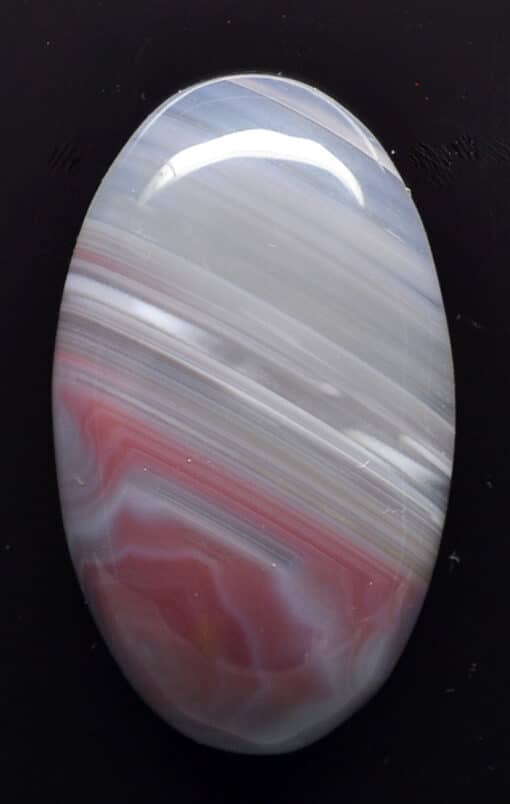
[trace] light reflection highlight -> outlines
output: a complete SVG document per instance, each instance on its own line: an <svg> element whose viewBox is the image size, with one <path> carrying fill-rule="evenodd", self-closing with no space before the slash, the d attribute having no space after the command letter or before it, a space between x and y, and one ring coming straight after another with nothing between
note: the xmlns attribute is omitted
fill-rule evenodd
<svg viewBox="0 0 510 804"><path fill-rule="evenodd" d="M183 149L165 163L145 187L139 198L139 204L143 205L150 201L156 194L185 177L203 168L225 161L238 158L259 159L275 159L298 163L322 169L340 181L343 186L355 199L360 206L364 206L364 196L360 184L350 169L326 148L320 144L307 138L296 137L265 129L250 129L232 133Z"/></svg>

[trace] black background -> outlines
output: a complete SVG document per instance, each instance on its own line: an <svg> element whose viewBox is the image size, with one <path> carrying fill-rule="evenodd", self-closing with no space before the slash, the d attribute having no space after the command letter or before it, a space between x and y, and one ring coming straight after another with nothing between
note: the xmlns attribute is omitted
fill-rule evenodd
<svg viewBox="0 0 510 804"><path fill-rule="evenodd" d="M507 802L510 798L509 598L510 544L506 501L510 441L508 432L510 191L510 15L505 2L472 3L453 0L242 1L206 0L4 0L0 10L1 111L2 328L7 365L2 373L2 466L5 519L0 541L1 597L2 767L0 797L3 802L192 802L370 802L381 799L393 802ZM252 70L280 72L319 86L357 114L387 147L412 191L431 240L448 315L456 367L458 430L455 470L446 529L430 593L414 634L391 680L365 709L323 741L294 755L263 759L229 755L194 745L158 720L128 687L100 639L77 586L67 554L59 510L52 448L50 397L52 351L60 297L75 238L98 183L123 144L151 110L179 88L221 73Z"/></svg>

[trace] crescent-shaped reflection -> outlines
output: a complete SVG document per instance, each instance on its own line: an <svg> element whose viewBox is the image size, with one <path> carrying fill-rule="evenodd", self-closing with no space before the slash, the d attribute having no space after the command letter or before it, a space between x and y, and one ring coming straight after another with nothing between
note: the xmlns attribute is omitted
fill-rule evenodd
<svg viewBox="0 0 510 804"><path fill-rule="evenodd" d="M184 149L177 153L162 166L145 187L139 197L138 202L142 205L150 201L157 193L187 176L205 167L224 161L237 158L274 159L299 163L324 170L339 180L360 206L364 206L364 197L360 184L350 169L324 146L310 139L291 136L275 131L263 129L249 129L225 135Z"/></svg>

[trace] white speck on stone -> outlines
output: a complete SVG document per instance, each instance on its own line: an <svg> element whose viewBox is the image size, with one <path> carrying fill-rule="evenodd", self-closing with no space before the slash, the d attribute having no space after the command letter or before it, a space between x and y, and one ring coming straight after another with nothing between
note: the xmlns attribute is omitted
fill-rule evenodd
<svg viewBox="0 0 510 804"><path fill-rule="evenodd" d="M323 382L318 385L318 390L319 390L326 395L330 397L336 398L341 396L340 392L333 386L327 382Z"/></svg>
<svg viewBox="0 0 510 804"><path fill-rule="evenodd" d="M276 568L276 566L277 566L275 562L271 562L271 566L272 568Z"/></svg>
<svg viewBox="0 0 510 804"><path fill-rule="evenodd" d="M192 459L189 457L186 458L186 463L190 464L191 462L192 464Z"/></svg>
<svg viewBox="0 0 510 804"><path fill-rule="evenodd" d="M86 484L86 482L78 475L74 475L73 478L72 478L75 483L81 487L85 486Z"/></svg>

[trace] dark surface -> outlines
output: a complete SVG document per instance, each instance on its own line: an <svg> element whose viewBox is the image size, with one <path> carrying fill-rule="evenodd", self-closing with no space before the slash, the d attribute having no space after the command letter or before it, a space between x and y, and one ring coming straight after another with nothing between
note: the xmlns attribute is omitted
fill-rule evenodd
<svg viewBox="0 0 510 804"><path fill-rule="evenodd" d="M509 633L510 539L507 510L510 444L508 423L510 247L510 14L504 1L472 4L458 0L335 0L264 1L182 0L5 0L1 7L2 109L2 324L7 363L3 373L2 463L7 515L0 539L2 761L0 799L6 804L47 800L54 804L120 802L373 802L508 802L510 798L510 710ZM160 722L130 690L98 636L71 570L60 518L52 448L50 390L52 351L60 296L73 245L88 205L103 175L131 133L154 107L180 88L220 73L246 70L279 71L320 86L355 112L380 137L410 186L428 232L435 255L451 331L457 381L458 433L455 470L447 525L430 593L411 642L390 681L364 710L322 742L295 755L265 759L230 756L194 745Z"/></svg>

